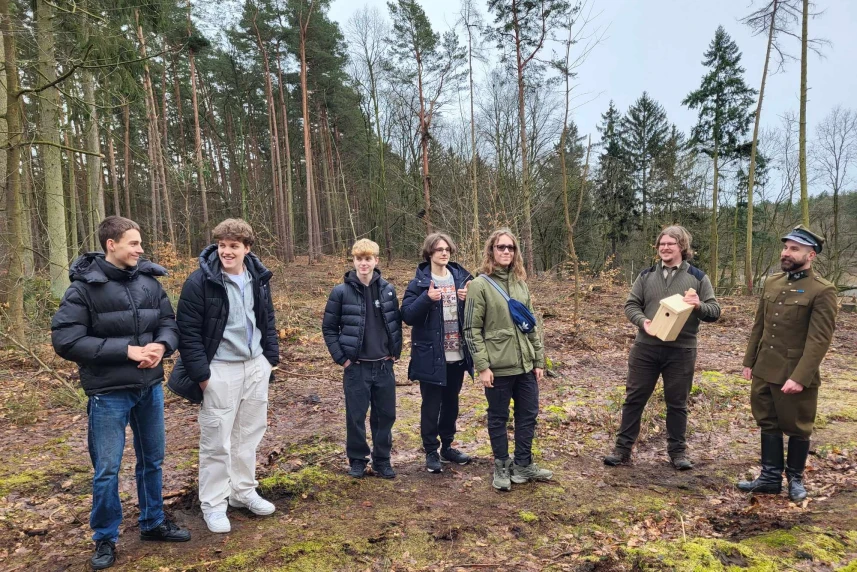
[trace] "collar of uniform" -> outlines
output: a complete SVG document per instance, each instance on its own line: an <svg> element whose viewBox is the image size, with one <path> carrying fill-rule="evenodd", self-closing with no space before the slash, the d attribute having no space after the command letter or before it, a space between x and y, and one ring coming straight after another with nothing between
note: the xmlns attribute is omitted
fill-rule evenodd
<svg viewBox="0 0 857 572"><path fill-rule="evenodd" d="M800 271L792 273L790 272L787 276L789 281L793 282L801 279L811 275L811 269L805 269Z"/></svg>

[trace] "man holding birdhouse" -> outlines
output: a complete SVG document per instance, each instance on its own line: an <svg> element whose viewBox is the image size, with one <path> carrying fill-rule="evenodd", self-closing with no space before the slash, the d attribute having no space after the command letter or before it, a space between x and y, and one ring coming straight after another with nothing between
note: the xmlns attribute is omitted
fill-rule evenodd
<svg viewBox="0 0 857 572"><path fill-rule="evenodd" d="M761 431L761 475L752 481L740 481L737 485L740 490L747 492L778 494L782 491L782 473L786 472L790 499L796 502L807 497L802 480L814 425L820 381L819 366L832 340L837 310L837 291L833 284L814 273L812 263L822 249L824 239L803 226L799 225L782 238L781 265L782 273L771 276L766 280L743 362L743 377L751 381L751 403L753 415ZM784 434L789 436L787 462L784 458Z"/></svg>
<svg viewBox="0 0 857 572"><path fill-rule="evenodd" d="M629 367L621 423L613 452L602 459L610 467L630 461L631 451L640 431L642 413L655 387L659 377L663 376L664 394L667 409L666 424L668 436L668 451L673 467L679 470L693 469L693 465L686 453L687 402L692 384L697 351L697 334L700 321L713 322L719 318L721 311L711 283L705 273L688 262L692 255L690 234L683 226L669 226L661 232L656 243L660 260L657 264L642 271L634 283L625 305L625 315L639 330L629 356Z"/></svg>

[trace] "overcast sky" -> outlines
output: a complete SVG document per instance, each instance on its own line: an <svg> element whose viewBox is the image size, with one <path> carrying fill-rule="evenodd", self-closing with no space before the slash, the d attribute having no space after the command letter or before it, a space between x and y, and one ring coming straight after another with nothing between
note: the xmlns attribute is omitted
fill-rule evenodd
<svg viewBox="0 0 857 572"><path fill-rule="evenodd" d="M597 138L596 127L611 98L622 112L645 90L666 108L669 120L687 132L696 120L695 112L681 106L682 98L698 87L704 71L701 61L718 25L723 25L743 53L742 63L746 70L745 81L757 90L763 66L766 37L755 37L738 21L762 2L747 0L591 0L598 17L593 24L607 30L603 40L578 71L578 93L583 94L574 117L583 134L590 132ZM825 38L833 44L825 50L825 59L810 53L808 77L809 86L808 121L811 135L814 125L836 104L857 108L857 35L853 32L857 19L857 0L817 0L818 7L825 10L824 14L809 23L810 36ZM783 73L768 78L762 118L763 127L777 122L781 114L799 109L800 62L790 62ZM456 22L460 8L460 0L433 0L421 2L436 31L444 31ZM386 0L334 0L329 15L343 26L354 12L365 4L374 5L387 14ZM801 54L798 40L783 39L795 55ZM480 8L485 13L488 2L482 2Z"/></svg>

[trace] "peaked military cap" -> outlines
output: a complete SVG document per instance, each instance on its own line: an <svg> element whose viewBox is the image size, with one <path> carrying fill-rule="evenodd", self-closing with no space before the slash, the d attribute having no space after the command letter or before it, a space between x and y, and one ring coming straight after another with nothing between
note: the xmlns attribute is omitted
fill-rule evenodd
<svg viewBox="0 0 857 572"><path fill-rule="evenodd" d="M789 233L781 238L781 241L791 240L800 244L812 247L817 253L821 253L825 239L821 236L812 232L801 224L799 224L792 229Z"/></svg>

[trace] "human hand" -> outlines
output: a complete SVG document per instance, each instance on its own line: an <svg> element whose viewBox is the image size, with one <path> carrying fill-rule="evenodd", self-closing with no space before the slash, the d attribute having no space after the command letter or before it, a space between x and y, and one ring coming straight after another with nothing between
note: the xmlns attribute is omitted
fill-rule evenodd
<svg viewBox="0 0 857 572"><path fill-rule="evenodd" d="M199 383L200 388L202 392L204 392L210 380L206 380L204 381Z"/></svg>
<svg viewBox="0 0 857 572"><path fill-rule="evenodd" d="M534 368L533 371L534 374L537 382L541 381L544 375L544 369L542 368Z"/></svg>
<svg viewBox="0 0 857 572"><path fill-rule="evenodd" d="M697 292L693 289L689 289L685 294L683 298L684 302L697 308L701 305L701 300L700 300Z"/></svg>
<svg viewBox="0 0 857 572"><path fill-rule="evenodd" d="M345 368L349 367L352 363L350 359L347 359L343 366Z"/></svg>
<svg viewBox="0 0 857 572"><path fill-rule="evenodd" d="M128 358L133 361L144 363L147 359L148 354L143 346L137 346L129 345L127 351Z"/></svg>
<svg viewBox="0 0 857 572"><path fill-rule="evenodd" d="M158 365L161 361L165 352L166 348L162 343L150 343L143 347L143 352L146 356L147 359L140 363L139 368L152 368Z"/></svg>
<svg viewBox="0 0 857 572"><path fill-rule="evenodd" d="M464 286L463 288L457 290L457 296L459 300L464 301L466 298L467 290L469 283L468 281Z"/></svg>
<svg viewBox="0 0 857 572"><path fill-rule="evenodd" d="M494 375L490 368L478 373L479 377L481 382L482 382L484 387L489 388L493 388Z"/></svg>
<svg viewBox="0 0 857 572"><path fill-rule="evenodd" d="M782 392L786 394L793 394L800 393L804 388L803 386L791 379L788 379L782 387Z"/></svg>
<svg viewBox="0 0 857 572"><path fill-rule="evenodd" d="M650 327L652 323L652 320L645 320L643 324L643 328L646 333L650 335L655 335L650 331Z"/></svg>
<svg viewBox="0 0 857 572"><path fill-rule="evenodd" d="M748 367L744 367L742 371L742 374L745 380L752 380L752 368Z"/></svg>
<svg viewBox="0 0 857 572"><path fill-rule="evenodd" d="M440 301L442 296L441 290L436 288L434 285L433 279L430 283L429 288L427 292L429 298L433 301Z"/></svg>

